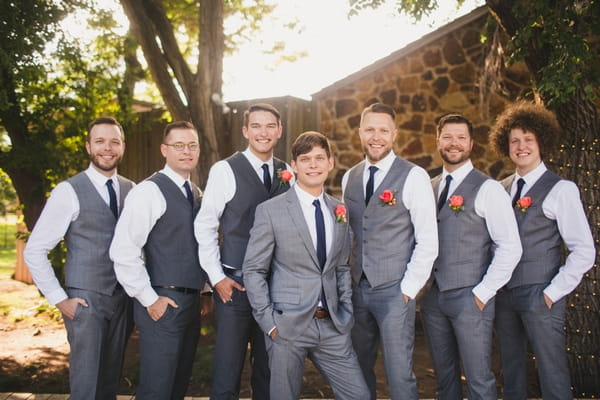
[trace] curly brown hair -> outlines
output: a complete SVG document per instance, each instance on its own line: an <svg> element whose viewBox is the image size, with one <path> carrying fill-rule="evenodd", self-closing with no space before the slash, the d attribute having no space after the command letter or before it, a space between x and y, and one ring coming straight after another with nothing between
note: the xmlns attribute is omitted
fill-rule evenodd
<svg viewBox="0 0 600 400"><path fill-rule="evenodd" d="M541 158L544 159L545 155L553 149L561 132L560 126L554 113L546 108L542 105L524 101L519 101L507 107L501 115L500 114L490 132L490 141L494 149L499 155L509 157L509 135L512 129L521 129L526 132L530 132L535 135L540 151Z"/></svg>

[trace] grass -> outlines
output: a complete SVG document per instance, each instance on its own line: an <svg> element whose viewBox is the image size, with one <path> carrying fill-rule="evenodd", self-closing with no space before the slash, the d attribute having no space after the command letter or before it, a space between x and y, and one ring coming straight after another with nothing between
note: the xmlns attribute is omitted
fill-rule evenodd
<svg viewBox="0 0 600 400"><path fill-rule="evenodd" d="M15 217L4 218L0 217L0 278L9 278L14 274L14 270L16 257L15 237L16 231Z"/></svg>

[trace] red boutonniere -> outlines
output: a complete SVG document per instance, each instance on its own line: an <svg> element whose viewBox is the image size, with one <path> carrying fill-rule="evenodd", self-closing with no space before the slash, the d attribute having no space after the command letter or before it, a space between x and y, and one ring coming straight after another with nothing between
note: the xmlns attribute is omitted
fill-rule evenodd
<svg viewBox="0 0 600 400"><path fill-rule="evenodd" d="M395 192L394 192L390 190L384 190L380 196L378 197L380 198L382 202L382 206L383 206L387 205L392 206L396 205L397 200L396 197Z"/></svg>
<svg viewBox="0 0 600 400"><path fill-rule="evenodd" d="M454 212L457 217L459 213L464 210L463 203L464 205L464 200L462 196L460 195L454 195L449 198L449 206Z"/></svg>
<svg viewBox="0 0 600 400"><path fill-rule="evenodd" d="M532 199L528 195L517 200L516 204L523 213L525 213L532 203Z"/></svg>
<svg viewBox="0 0 600 400"><path fill-rule="evenodd" d="M276 172L279 180L279 185L281 185L291 182L289 181L293 178L293 174L291 171L287 170L278 169Z"/></svg>
<svg viewBox="0 0 600 400"><path fill-rule="evenodd" d="M340 204L335 208L334 212L336 220L336 222L341 223L346 223L347 221L347 216L346 218L347 211L345 206L341 204Z"/></svg>

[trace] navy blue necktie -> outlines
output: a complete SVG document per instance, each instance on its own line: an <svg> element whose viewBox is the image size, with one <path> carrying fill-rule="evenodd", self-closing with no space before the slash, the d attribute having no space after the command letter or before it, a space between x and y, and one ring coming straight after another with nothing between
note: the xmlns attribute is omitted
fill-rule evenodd
<svg viewBox="0 0 600 400"><path fill-rule="evenodd" d="M115 218L118 218L118 208L117 204L116 193L113 187L113 183L112 179L106 180L106 184L109 196L109 206Z"/></svg>
<svg viewBox="0 0 600 400"><path fill-rule="evenodd" d="M315 208L315 217L317 238L317 242L316 251L321 270L324 266L326 261L326 243L325 230L324 219L323 214L321 208L320 201L317 199L312 203Z"/></svg>
<svg viewBox="0 0 600 400"><path fill-rule="evenodd" d="M320 269L323 270L326 262L326 239L325 230L324 219L319 199L315 199L312 204L315 208L315 216L317 239L317 244L316 248L317 256L320 266ZM321 288L321 292L320 299L322 308L328 309L326 298L324 294L323 288Z"/></svg>
<svg viewBox="0 0 600 400"><path fill-rule="evenodd" d="M191 206L193 207L193 195L188 181L186 180L184 184L183 185L184 188L186 193L186 196Z"/></svg>
<svg viewBox="0 0 600 400"><path fill-rule="evenodd" d="M442 209L447 200L449 189L452 179L453 179L451 175L447 175L445 179L446 180L446 184L441 194L440 195L438 202L438 214Z"/></svg>
<svg viewBox="0 0 600 400"><path fill-rule="evenodd" d="M264 185L268 192L270 192L271 188L271 177L269 171L269 167L266 163L262 165L263 173L263 181Z"/></svg>
<svg viewBox="0 0 600 400"><path fill-rule="evenodd" d="M517 202L521 197L522 190L524 185L525 185L525 182L523 178L519 178L517 182L517 190L512 200L512 207L514 208Z"/></svg>
<svg viewBox="0 0 600 400"><path fill-rule="evenodd" d="M369 169L369 178L366 185L365 205L368 205L369 201L373 194L374 188L374 176L378 169L378 167L374 166L370 166Z"/></svg>

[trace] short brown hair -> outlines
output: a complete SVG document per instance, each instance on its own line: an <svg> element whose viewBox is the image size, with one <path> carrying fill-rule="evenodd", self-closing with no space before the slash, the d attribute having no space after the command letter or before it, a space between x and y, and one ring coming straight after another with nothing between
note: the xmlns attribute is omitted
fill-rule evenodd
<svg viewBox="0 0 600 400"><path fill-rule="evenodd" d="M163 140L167 138L170 132L175 129L189 129L194 130L197 134L197 131L195 127L191 122L187 121L176 121L166 125L163 132Z"/></svg>
<svg viewBox="0 0 600 400"><path fill-rule="evenodd" d="M438 121L437 126L437 135L439 138L442 128L447 124L466 124L468 128L469 135L472 140L473 136L473 129L472 124L467 118L460 114L456 113L449 113L441 116Z"/></svg>
<svg viewBox="0 0 600 400"><path fill-rule="evenodd" d="M124 131L121 125L115 118L108 116L105 116L94 119L89 125L87 131L86 141L89 142L90 140L90 135L93 127L97 125L107 124L117 126L121 134L122 141L125 141Z"/></svg>
<svg viewBox="0 0 600 400"><path fill-rule="evenodd" d="M249 115L254 112L259 111L264 111L269 112L275 116L277 120L277 123L280 127L281 123L281 117L279 112L273 105L266 103L257 103L249 106L249 108L244 112L243 119L243 124L247 129L249 122Z"/></svg>
<svg viewBox="0 0 600 400"><path fill-rule="evenodd" d="M509 157L509 136L512 129L521 129L526 132L530 132L535 135L540 151L540 155L542 159L553 149L561 132L561 129L555 114L540 104L536 104L525 101L521 101L508 106L502 114L497 119L491 130L490 137L492 146L499 155Z"/></svg>
<svg viewBox="0 0 600 400"><path fill-rule="evenodd" d="M361 123L366 114L373 113L384 113L389 115L395 123L396 115L394 110L391 106L381 103L374 103L364 109L361 114Z"/></svg>
<svg viewBox="0 0 600 400"><path fill-rule="evenodd" d="M299 135L294 142L291 150L292 154L292 158L295 162L300 155L309 153L315 147L320 147L324 149L326 153L328 158L331 158L331 148L328 140L326 136L318 132L314 131L308 131Z"/></svg>

